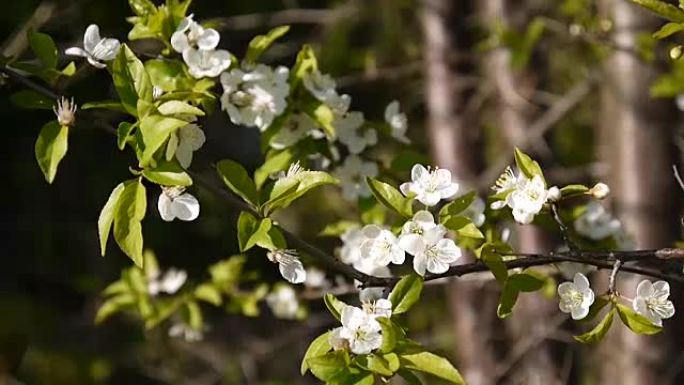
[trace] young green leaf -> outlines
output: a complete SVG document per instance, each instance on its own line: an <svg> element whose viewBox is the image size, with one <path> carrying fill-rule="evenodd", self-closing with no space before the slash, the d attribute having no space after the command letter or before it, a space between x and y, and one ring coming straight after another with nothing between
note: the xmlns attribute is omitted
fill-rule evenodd
<svg viewBox="0 0 684 385"><path fill-rule="evenodd" d="M596 327L588 332L578 336L572 336L576 341L587 344L591 343L595 343L603 339L606 334L610 328L612 324L613 318L615 313L615 309L611 309L606 315L600 323L596 325Z"/></svg>
<svg viewBox="0 0 684 385"><path fill-rule="evenodd" d="M28 33L28 38L31 48L43 65L45 67L55 69L58 61L58 50L53 40L49 35L31 30Z"/></svg>
<svg viewBox="0 0 684 385"><path fill-rule="evenodd" d="M156 167L143 170L142 175L148 180L154 183L164 186L191 186L193 182L191 177L184 171L182 167L175 162L170 162L164 161L159 163L158 163Z"/></svg>
<svg viewBox="0 0 684 385"><path fill-rule="evenodd" d="M298 85L307 74L318 70L318 64L312 46L304 44L297 55L295 64L291 72L291 83L293 90Z"/></svg>
<svg viewBox="0 0 684 385"><path fill-rule="evenodd" d="M218 173L220 177L226 185L232 191L253 206L256 206L258 202L258 196L255 184L254 183L245 169L238 163L228 159L219 161L216 167Z"/></svg>
<svg viewBox="0 0 684 385"><path fill-rule="evenodd" d="M100 213L98 220L98 230L101 254L103 257L105 254L107 242L114 217L122 192L124 188L124 183L120 183L114 188Z"/></svg>
<svg viewBox="0 0 684 385"><path fill-rule="evenodd" d="M664 25L657 31L653 33L652 37L659 40L667 37L676 33L684 30L684 23L677 23L671 22Z"/></svg>
<svg viewBox="0 0 684 385"><path fill-rule="evenodd" d="M394 372L390 368L390 363L381 356L374 354L370 354L366 355L362 355L355 357L354 362L360 368L377 374L381 376L388 377L392 376Z"/></svg>
<svg viewBox="0 0 684 385"><path fill-rule="evenodd" d="M541 289L545 283L544 280L534 276L530 274L522 273L518 273L512 275L508 278L507 285L510 285L518 291L521 292L533 292Z"/></svg>
<svg viewBox="0 0 684 385"><path fill-rule="evenodd" d="M268 218L263 218L259 223L256 228L254 232L249 238L242 252L246 251L257 245L261 247L269 250L273 250L277 249L269 234L272 228L272 221Z"/></svg>
<svg viewBox="0 0 684 385"><path fill-rule="evenodd" d="M200 285L195 289L194 294L195 298L209 303L215 306L220 306L222 303L222 299L220 291L216 287L216 286L210 283L205 283Z"/></svg>
<svg viewBox="0 0 684 385"><path fill-rule="evenodd" d="M502 259L501 255L497 252L495 246L489 243L482 247L480 255L480 259L485 263L496 279L500 284L504 284L508 278L508 270Z"/></svg>
<svg viewBox="0 0 684 385"><path fill-rule="evenodd" d="M397 189L390 185L371 177L367 177L366 181L372 193L378 201L386 207L394 211L407 218L412 216L412 209L411 204L412 200L405 198Z"/></svg>
<svg viewBox="0 0 684 385"><path fill-rule="evenodd" d="M329 381L342 374L346 371L349 364L349 357L347 352L343 350L329 352L323 355L312 357L307 360L307 364L312 373L319 379L323 381Z"/></svg>
<svg viewBox="0 0 684 385"><path fill-rule="evenodd" d="M398 371L399 376L403 378L407 385L422 385L422 383L420 380L412 371L402 369Z"/></svg>
<svg viewBox="0 0 684 385"><path fill-rule="evenodd" d="M383 338L381 347L379 348L379 352L384 353L388 353L393 351L396 345L399 334L397 331L395 326L389 318L383 317L376 318L382 329L382 336Z"/></svg>
<svg viewBox="0 0 684 385"><path fill-rule="evenodd" d="M561 196L565 198L566 197L578 195L583 194L589 191L589 188L583 185L579 184L574 184L570 185L566 185L560 189L561 195Z"/></svg>
<svg viewBox="0 0 684 385"><path fill-rule="evenodd" d="M105 301L99 308L96 314L95 319L95 323L96 325L100 324L110 317L115 314L131 307L135 304L135 296L130 293L125 293L110 298Z"/></svg>
<svg viewBox="0 0 684 385"><path fill-rule="evenodd" d="M248 243L250 239L259 226L259 222L251 213L244 211L240 213L237 224L237 230L238 240L240 251L244 251L247 250Z"/></svg>
<svg viewBox="0 0 684 385"><path fill-rule="evenodd" d="M336 136L336 130L333 123L335 119L335 114L331 108L326 104L314 98L308 98L307 102L303 104L302 110L322 128L329 140L333 140Z"/></svg>
<svg viewBox="0 0 684 385"><path fill-rule="evenodd" d="M324 302L326 306L332 315L339 321L341 320L341 314L343 310L347 305L343 302L338 299L332 294L329 293L324 296Z"/></svg>
<svg viewBox="0 0 684 385"><path fill-rule="evenodd" d="M656 334L662 331L662 327L653 324L645 317L637 313L633 309L621 304L616 304L617 308L618 314L623 323L632 331L637 334L646 335L651 335Z"/></svg>
<svg viewBox="0 0 684 385"><path fill-rule="evenodd" d="M450 216L455 216L461 214L465 210L473 203L477 196L474 191L463 195L456 198L452 201L442 207L439 212L439 217L441 221Z"/></svg>
<svg viewBox="0 0 684 385"><path fill-rule="evenodd" d="M201 116L205 115L204 111L188 103L176 100L172 100L163 103L157 107L158 111L163 115L182 115Z"/></svg>
<svg viewBox="0 0 684 385"><path fill-rule="evenodd" d="M323 355L329 352L332 348L329 342L329 339L332 332L329 331L319 336L311 342L305 353L301 363L300 370L301 375L304 375L309 368L308 361L309 359Z"/></svg>
<svg viewBox="0 0 684 385"><path fill-rule="evenodd" d="M395 286L389 296L389 300L392 304L392 308L393 314L401 314L406 312L419 300L423 286L423 278L415 274L404 276Z"/></svg>
<svg viewBox="0 0 684 385"><path fill-rule="evenodd" d="M41 130L35 144L35 156L39 166L47 182L52 183L57 172L58 165L66 154L68 147L68 135L69 127L60 125L57 121L51 121L44 125Z"/></svg>
<svg viewBox="0 0 684 385"><path fill-rule="evenodd" d="M460 374L447 359L426 351L415 353L399 354L399 358L401 363L401 367L405 369L427 373L448 381L451 383L459 385L465 385L466 383Z"/></svg>
<svg viewBox="0 0 684 385"><path fill-rule="evenodd" d="M126 44L123 44L113 62L112 69L112 75L115 88L126 111L132 115L137 117L138 111L137 107L139 98L149 102L153 101L152 86L149 77L142 63L128 47Z"/></svg>
<svg viewBox="0 0 684 385"><path fill-rule="evenodd" d="M107 109L112 111L123 112L127 112L123 105L119 101L115 100L100 100L102 101L97 101L85 103L81 107L82 110L95 109Z"/></svg>
<svg viewBox="0 0 684 385"><path fill-rule="evenodd" d="M631 0L635 3L668 20L673 22L684 23L684 11L664 1L658 0Z"/></svg>
<svg viewBox="0 0 684 385"><path fill-rule="evenodd" d="M285 208L314 188L328 184L337 184L338 180L326 172L320 171L301 171L292 176L282 178L277 181L270 193L268 201L262 205L267 208L267 212L272 212L277 209Z"/></svg>
<svg viewBox="0 0 684 385"><path fill-rule="evenodd" d="M518 148L516 148L514 153L515 157L516 165L525 176L530 179L537 175L539 175L544 181L544 178L542 170L538 163Z"/></svg>
<svg viewBox="0 0 684 385"><path fill-rule="evenodd" d="M519 292L513 285L510 285L508 279L503 287L499 302L497 309L497 316L502 319L508 317L512 312L512 310L516 303L518 298Z"/></svg>
<svg viewBox="0 0 684 385"><path fill-rule="evenodd" d="M123 150L133 130L137 127L137 122L136 124L132 124L128 122L120 122L117 128L117 147L121 150Z"/></svg>
<svg viewBox="0 0 684 385"><path fill-rule="evenodd" d="M255 63L264 52L278 39L284 35L289 31L290 26L280 26L271 30L265 35L256 35L250 42L244 60L248 63Z"/></svg>
<svg viewBox="0 0 684 385"><path fill-rule="evenodd" d="M470 218L463 216L451 216L445 217L439 219L444 219L442 223L446 228L455 232L459 237L463 237L475 239L484 239L484 236L478 228L474 224Z"/></svg>
<svg viewBox="0 0 684 385"><path fill-rule="evenodd" d="M124 187L119 198L114 211L114 237L117 243L124 253L131 258L138 267L143 268L143 239L141 222L145 215L147 205L145 188L139 179L134 179L124 182Z"/></svg>
<svg viewBox="0 0 684 385"><path fill-rule="evenodd" d="M168 139L170 135L180 128L188 124L186 121L160 115L148 115L143 118L140 123L140 131L145 147L140 160L139 158L140 165L143 167L147 165L153 157L155 153L159 150Z"/></svg>
<svg viewBox="0 0 684 385"><path fill-rule="evenodd" d="M291 149L287 148L279 152L271 151L268 153L267 158L263 165L258 168L254 173L254 178L256 186L260 189L269 178L269 176L274 174L280 171L287 170L290 165L294 163L295 155Z"/></svg>

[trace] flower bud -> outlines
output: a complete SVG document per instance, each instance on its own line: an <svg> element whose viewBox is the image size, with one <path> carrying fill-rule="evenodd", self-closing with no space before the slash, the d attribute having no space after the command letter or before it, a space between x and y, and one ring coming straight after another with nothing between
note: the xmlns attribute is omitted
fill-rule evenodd
<svg viewBox="0 0 684 385"><path fill-rule="evenodd" d="M683 49L681 45L678 45L670 49L669 54L669 55L672 60L675 60L680 59L683 53Z"/></svg>
<svg viewBox="0 0 684 385"><path fill-rule="evenodd" d="M556 186L553 186L548 189L547 196L548 201L552 202L556 202L560 200L561 198L561 193L560 189Z"/></svg>
<svg viewBox="0 0 684 385"><path fill-rule="evenodd" d="M590 189L589 193L594 197L597 199L603 199L610 193L610 189L606 184L599 182L594 187Z"/></svg>

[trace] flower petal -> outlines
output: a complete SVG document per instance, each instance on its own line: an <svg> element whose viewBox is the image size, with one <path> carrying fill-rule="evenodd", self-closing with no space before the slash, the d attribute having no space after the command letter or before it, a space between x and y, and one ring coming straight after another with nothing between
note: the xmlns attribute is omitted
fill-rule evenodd
<svg viewBox="0 0 684 385"><path fill-rule="evenodd" d="M200 205L197 199L192 195L188 193L184 193L173 200L172 209L175 216L184 221L191 221L195 220L198 216L200 212Z"/></svg>
<svg viewBox="0 0 684 385"><path fill-rule="evenodd" d="M172 202L170 198L165 194L167 193L162 192L159 197L158 202L158 210L162 219L168 222L173 221L176 217L172 209Z"/></svg>

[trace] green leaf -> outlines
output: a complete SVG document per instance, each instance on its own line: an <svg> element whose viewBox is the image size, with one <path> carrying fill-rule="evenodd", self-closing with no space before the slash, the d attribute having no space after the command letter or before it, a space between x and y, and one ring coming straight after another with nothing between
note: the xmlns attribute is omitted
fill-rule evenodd
<svg viewBox="0 0 684 385"><path fill-rule="evenodd" d="M420 380L412 371L402 369L398 371L399 376L403 378L406 383L406 385L422 385L422 383Z"/></svg>
<svg viewBox="0 0 684 385"><path fill-rule="evenodd" d="M394 371L390 369L390 363L381 356L374 354L370 354L366 355L361 355L356 357L354 361L357 366L361 368L385 377L389 377L393 375Z"/></svg>
<svg viewBox="0 0 684 385"><path fill-rule="evenodd" d="M633 309L621 304L616 304L617 308L618 314L623 323L632 331L637 334L646 335L651 335L656 334L662 331L662 327L653 324L645 317L637 313Z"/></svg>
<svg viewBox="0 0 684 385"><path fill-rule="evenodd" d="M95 109L106 109L114 111L122 112L126 113L126 110L120 101L114 100L103 100L101 101L89 102L82 105L81 108L82 110Z"/></svg>
<svg viewBox="0 0 684 385"><path fill-rule="evenodd" d="M117 147L121 150L123 150L133 130L137 127L137 123L133 124L128 122L120 122L117 128Z"/></svg>
<svg viewBox="0 0 684 385"><path fill-rule="evenodd" d="M331 108L326 104L312 97L310 97L301 109L318 124L323 130L329 140L333 140L336 136L336 130L333 124L335 118L335 114Z"/></svg>
<svg viewBox="0 0 684 385"><path fill-rule="evenodd" d="M343 302L338 299L333 295L328 292L324 297L324 302L330 313L339 321L341 321L341 315L343 310L347 305Z"/></svg>
<svg viewBox="0 0 684 385"><path fill-rule="evenodd" d="M411 206L412 200L405 197L394 187L371 177L367 177L366 181L371 191L375 197L381 204L407 218L412 216L412 208Z"/></svg>
<svg viewBox="0 0 684 385"><path fill-rule="evenodd" d="M142 175L148 180L154 183L164 186L191 186L193 183L192 178L184 171L182 167L175 162L162 162L157 165L157 167L143 170Z"/></svg>
<svg viewBox="0 0 684 385"><path fill-rule="evenodd" d="M541 279L530 274L522 273L518 273L512 275L508 278L507 285L511 285L515 289L520 292L533 292L541 289L544 285L545 281Z"/></svg>
<svg viewBox="0 0 684 385"><path fill-rule="evenodd" d="M106 247L110 231L116 210L122 193L124 188L124 183L120 183L114 188L100 213L97 224L98 224L98 232L100 243L101 256L105 256Z"/></svg>
<svg viewBox="0 0 684 385"><path fill-rule="evenodd" d="M684 30L684 24L680 23L675 23L671 22L664 25L657 31L651 36L656 39L663 39L671 35Z"/></svg>
<svg viewBox="0 0 684 385"><path fill-rule="evenodd" d="M328 381L345 372L349 363L349 358L346 351L341 350L327 353L323 355L312 357L307 360L307 364L312 373L319 379L323 381Z"/></svg>
<svg viewBox="0 0 684 385"><path fill-rule="evenodd" d="M287 33L291 27L287 26L280 26L271 30L265 35L257 35L249 43L245 57L245 62L250 63L255 63L264 52L278 39Z"/></svg>
<svg viewBox="0 0 684 385"><path fill-rule="evenodd" d="M209 303L215 306L220 306L222 303L222 299L220 291L213 284L209 283L204 283L195 288L194 293L195 298Z"/></svg>
<svg viewBox="0 0 684 385"><path fill-rule="evenodd" d="M379 348L379 352L384 353L388 353L393 351L396 345L399 334L396 329L395 325L393 323L389 318L383 317L376 318L382 329L382 335L383 339L381 347Z"/></svg>
<svg viewBox="0 0 684 385"><path fill-rule="evenodd" d="M320 171L301 171L294 175L279 179L275 184L269 195L269 200L262 205L267 208L267 212L272 212L277 209L285 208L314 188L328 184L337 184L338 180L326 172Z"/></svg>
<svg viewBox="0 0 684 385"><path fill-rule="evenodd" d="M35 91L26 89L28 90L22 90L15 93L10 96L10 101L19 107L29 109L40 109L51 110L54 104L54 100L43 95Z"/></svg>
<svg viewBox="0 0 684 385"><path fill-rule="evenodd" d="M125 293L110 298L105 301L99 308L96 314L95 319L95 325L100 324L113 315L125 309L132 307L135 303L135 296L130 293Z"/></svg>
<svg viewBox="0 0 684 385"><path fill-rule="evenodd" d="M247 241L243 252L248 250L254 246L257 245L261 247L272 251L278 249L278 248L273 240L270 235L273 227L273 224L270 218L263 218L259 223L254 232Z"/></svg>
<svg viewBox="0 0 684 385"><path fill-rule="evenodd" d="M178 90L189 90L193 87L194 80L189 77L184 70L184 65L182 62L174 60L163 60L153 59L145 62L145 68L150 78L152 84L166 92L171 93Z"/></svg>
<svg viewBox="0 0 684 385"><path fill-rule="evenodd" d="M430 374L448 381L454 384L462 385L466 384L460 374L447 359L426 351L417 353L399 354L402 369L418 371Z"/></svg>
<svg viewBox="0 0 684 385"><path fill-rule="evenodd" d="M610 310L599 324L597 324L595 328L588 332L578 336L572 336L576 341L587 344L591 343L595 343L603 339L606 334L611 327L615 311L615 308Z"/></svg>
<svg viewBox="0 0 684 385"><path fill-rule="evenodd" d="M470 218L463 216L451 216L446 218L442 224L449 230L455 231L458 236L476 239L484 239L484 236L479 229L475 226Z"/></svg>
<svg viewBox="0 0 684 385"><path fill-rule="evenodd" d="M229 259L218 262L208 267L212 282L220 288L224 290L237 284L241 275L243 266L246 261L245 255L237 255L229 258Z"/></svg>
<svg viewBox="0 0 684 385"><path fill-rule="evenodd" d="M302 80L306 75L314 71L318 70L318 64L312 46L304 44L297 55L295 64L291 72L292 80L292 88L295 88Z"/></svg>
<svg viewBox="0 0 684 385"><path fill-rule="evenodd" d="M566 197L583 194L589 191L589 188L583 185L579 184L573 184L571 185L567 185L560 189L561 195L562 197Z"/></svg>
<svg viewBox="0 0 684 385"><path fill-rule="evenodd" d="M309 368L308 362L307 362L310 358L321 356L329 352L332 348L329 342L329 339L332 332L329 331L319 336L311 342L305 353L301 363L300 370L301 375L304 375Z"/></svg>
<svg viewBox="0 0 684 385"><path fill-rule="evenodd" d="M52 183L57 172L58 165L67 153L68 145L68 137L69 127L60 125L57 121L51 121L43 126L39 134L35 144L35 156L39 166L44 175L47 182Z"/></svg>
<svg viewBox="0 0 684 385"><path fill-rule="evenodd" d="M295 161L295 154L290 149L286 149L279 152L269 152L269 155L263 165L254 172L254 178L257 188L261 188L268 179L270 175L274 174L280 171L286 170Z"/></svg>
<svg viewBox="0 0 684 385"><path fill-rule="evenodd" d="M176 115L181 114L197 116L204 116L205 114L202 110L185 102L175 100L171 100L163 103L158 106L158 111L163 115Z"/></svg>
<svg viewBox="0 0 684 385"><path fill-rule="evenodd" d="M482 247L480 255L480 259L485 263L496 279L500 284L505 284L508 278L508 270L500 254L496 251L496 247L492 244L488 243Z"/></svg>
<svg viewBox="0 0 684 385"><path fill-rule="evenodd" d="M544 181L544 178L542 170L538 163L518 148L515 148L515 160L517 166L524 175L530 179L537 175L539 175Z"/></svg>
<svg viewBox="0 0 684 385"><path fill-rule="evenodd" d="M112 75L115 87L120 97L122 104L127 112L135 116L138 114L137 106L140 99L150 102L153 100L152 93L152 85L148 75L142 63L128 47L126 44L122 44L118 54L113 62L112 69Z"/></svg>
<svg viewBox="0 0 684 385"><path fill-rule="evenodd" d="M153 157L155 153L168 139L170 135L180 128L188 124L186 121L174 118L157 115L150 115L143 118L140 123L140 130L145 147L140 160L140 165L144 167L148 164Z"/></svg>
<svg viewBox="0 0 684 385"><path fill-rule="evenodd" d="M49 35L31 30L28 33L28 40L32 50L46 68L56 68L58 60L58 50L53 40Z"/></svg>
<svg viewBox="0 0 684 385"><path fill-rule="evenodd" d="M243 166L236 162L228 159L219 161L216 167L219 175L228 188L236 194L241 197L247 202L253 206L258 205L258 196L256 186Z"/></svg>
<svg viewBox="0 0 684 385"><path fill-rule="evenodd" d="M259 221L249 212L244 211L241 212L237 222L238 240L240 251L244 251L248 249L247 246L249 241L251 237L257 229L259 225Z"/></svg>
<svg viewBox="0 0 684 385"><path fill-rule="evenodd" d="M502 319L507 317L511 314L517 300L519 293L514 286L510 285L508 279L503 287L499 302L497 309L497 316Z"/></svg>
<svg viewBox="0 0 684 385"><path fill-rule="evenodd" d="M684 22L684 11L664 1L656 0L631 0L635 3L668 20L681 23Z"/></svg>
<svg viewBox="0 0 684 385"><path fill-rule="evenodd" d="M145 187L138 178L124 182L123 189L114 210L114 237L117 243L124 253L131 258L138 267L143 268L143 239L141 222L145 215L147 204Z"/></svg>
<svg viewBox="0 0 684 385"><path fill-rule="evenodd" d="M439 212L440 221L447 217L451 216L455 216L460 214L470 206L477 197L476 193L473 191L463 195L456 198L452 201L442 207L442 208Z"/></svg>
<svg viewBox="0 0 684 385"><path fill-rule="evenodd" d="M153 14L157 12L156 6L149 0L130 0L128 1L132 11L139 16L145 16Z"/></svg>
<svg viewBox="0 0 684 385"><path fill-rule="evenodd" d="M416 274L412 274L405 276L399 280L389 295L389 300L392 304L392 310L393 314L401 314L406 312L419 300L423 287L423 278Z"/></svg>
<svg viewBox="0 0 684 385"><path fill-rule="evenodd" d="M202 312L198 303L193 300L189 300L186 304L187 317L188 325L192 328L196 330L201 330L203 327L203 317Z"/></svg>

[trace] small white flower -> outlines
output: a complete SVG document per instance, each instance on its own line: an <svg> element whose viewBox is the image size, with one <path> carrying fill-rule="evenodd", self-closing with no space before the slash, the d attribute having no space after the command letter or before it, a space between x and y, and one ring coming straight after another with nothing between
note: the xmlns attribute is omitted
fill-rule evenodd
<svg viewBox="0 0 684 385"><path fill-rule="evenodd" d="M485 210L485 204L484 200L479 197L475 197L473 201L460 215L470 218L475 226L479 227L483 225L486 219L484 212Z"/></svg>
<svg viewBox="0 0 684 385"><path fill-rule="evenodd" d="M560 189L556 186L553 186L548 189L547 196L548 201L553 202L558 202L561 198L561 193Z"/></svg>
<svg viewBox="0 0 684 385"><path fill-rule="evenodd" d="M376 163L363 161L358 155L350 155L344 160L343 164L334 171L335 176L340 180L343 198L349 201L353 201L360 197L369 197L371 192L366 182L366 177L374 177L378 175L378 167Z"/></svg>
<svg viewBox="0 0 684 385"><path fill-rule="evenodd" d="M323 102L325 102L334 95L337 95L336 88L336 81L328 74L324 74L317 70L307 73L303 78L303 83L306 89L317 99Z"/></svg>
<svg viewBox="0 0 684 385"><path fill-rule="evenodd" d="M673 303L668 299L670 292L669 284L665 281L652 282L648 280L643 280L637 285L636 296L633 300L633 309L639 314L645 317L656 326L662 327L662 320L670 318L675 314L675 309Z"/></svg>
<svg viewBox="0 0 684 385"><path fill-rule="evenodd" d="M189 168L192 162L193 152L199 150L205 142L206 138L202 129L197 124L188 124L188 125L181 127L177 132L172 134L169 139L166 150L166 159L169 161L175 157L183 168Z"/></svg>
<svg viewBox="0 0 684 385"><path fill-rule="evenodd" d="M365 239L361 245L361 259L370 259L375 265L382 266L386 266L391 263L398 264L402 264L405 259L405 251L400 247L396 237L391 231L381 228L376 225L367 225L362 229Z"/></svg>
<svg viewBox="0 0 684 385"><path fill-rule="evenodd" d="M382 345L381 325L376 321L374 316L359 308L351 306L347 306L342 310L341 319L342 327L334 329L330 337L329 341L335 350L348 349L355 354L368 354Z"/></svg>
<svg viewBox="0 0 684 385"><path fill-rule="evenodd" d="M225 50L208 50L188 48L182 54L184 60L188 67L190 75L196 78L211 77L211 78L219 76L224 71L230 67L231 63L230 53Z"/></svg>
<svg viewBox="0 0 684 385"><path fill-rule="evenodd" d="M603 205L595 201L592 201L587 204L586 211L574 221L574 228L579 234L593 240L599 240L604 239L610 236L616 235L620 232L622 227L620 221L616 219L607 211Z"/></svg>
<svg viewBox="0 0 684 385"><path fill-rule="evenodd" d="M69 99L62 97L57 100L57 104L53 107L53 111L57 117L58 123L62 126L71 126L75 124L75 114L78 107L75 103L73 98Z"/></svg>
<svg viewBox="0 0 684 385"><path fill-rule="evenodd" d="M420 234L407 234L402 236L399 243L402 249L414 256L413 263L414 270L420 275L424 277L426 270L432 273L439 274L446 272L451 264L457 261L462 255L461 249L452 240L445 237L447 231L443 226L438 225Z"/></svg>
<svg viewBox="0 0 684 385"><path fill-rule="evenodd" d="M195 329L184 323L176 323L169 328L168 334L170 337L177 338L181 337L187 342L196 342L200 341L205 337L201 331Z"/></svg>
<svg viewBox="0 0 684 385"><path fill-rule="evenodd" d="M408 128L408 123L406 115L400 111L400 107L399 102L395 100L389 104L387 106L385 110L385 120L389 125L391 129L391 136L403 143L410 143L410 140L406 137L406 132Z"/></svg>
<svg viewBox="0 0 684 385"><path fill-rule="evenodd" d="M266 296L266 301L271 310L276 317L284 319L294 319L297 317L299 309L299 303L297 299L296 293L293 288L287 285L277 285L275 289Z"/></svg>
<svg viewBox="0 0 684 385"><path fill-rule="evenodd" d="M383 317L390 318L392 314L392 303L387 299L379 299L371 301L363 302L362 307L366 312L372 315L376 318L379 317Z"/></svg>
<svg viewBox="0 0 684 385"><path fill-rule="evenodd" d="M333 123L336 129L339 141L346 146L351 154L360 154L366 147L371 146L377 143L377 132L373 129L367 129L363 131L361 129L365 120L364 119L363 113L354 111L355 112L349 112L335 119Z"/></svg>
<svg viewBox="0 0 684 385"><path fill-rule="evenodd" d="M434 217L429 211L425 210L420 210L414 214L411 220L406 221L402 227L400 239L405 236L411 234L416 234L421 236L427 231L437 226L435 222Z"/></svg>
<svg viewBox="0 0 684 385"><path fill-rule="evenodd" d="M275 117L283 113L287 105L286 99L289 93L289 86L288 82L289 70L285 67L280 66L275 69L259 63L252 71L245 72L240 69L234 69L221 75L221 81L224 92L221 98L222 109L227 111L233 123L257 127L263 131L270 125Z"/></svg>
<svg viewBox="0 0 684 385"><path fill-rule="evenodd" d="M270 261L274 263L278 263L280 272L284 279L293 284L297 284L305 282L307 278L307 273L298 257L296 250L276 250L267 252L267 256Z"/></svg>
<svg viewBox="0 0 684 385"><path fill-rule="evenodd" d="M437 168L433 169L427 168L419 164L415 164L411 171L411 182L403 183L400 187L401 192L406 196L412 193L415 194L415 199L427 206L433 206L438 203L441 199L448 199L454 196L458 192L459 185L452 180L451 171Z"/></svg>
<svg viewBox="0 0 684 385"><path fill-rule="evenodd" d="M595 197L595 198L600 200L606 198L609 193L610 193L610 189L606 184L599 182L594 187L590 189L589 193Z"/></svg>
<svg viewBox="0 0 684 385"><path fill-rule="evenodd" d="M288 117L287 120L276 134L271 139L269 143L272 148L280 150L292 146L311 133L315 131L317 127L315 122L307 115L303 113L296 113Z"/></svg>
<svg viewBox="0 0 684 385"><path fill-rule="evenodd" d="M203 27L193 20L193 15L189 15L182 20L171 38L171 44L175 51L179 53L184 53L187 49L196 48L204 50L212 50L216 48L220 40L220 35L215 29Z"/></svg>
<svg viewBox="0 0 684 385"><path fill-rule="evenodd" d="M527 178L522 172L516 177L511 168L507 167L505 171L499 178L493 188L497 194L508 192L507 198L492 203L491 208L496 210L507 206L511 208L513 216L516 222L523 224L528 224L532 222L534 218L541 210L548 197L548 192L545 187L543 179L539 175L535 175L532 179Z"/></svg>
<svg viewBox="0 0 684 385"><path fill-rule="evenodd" d="M120 43L117 39L109 38L100 38L99 28L96 24L92 24L87 27L84 35L83 48L77 47L68 48L64 53L68 55L85 57L91 65L99 69L106 68L106 65L102 62L110 61L114 59L118 53L120 47Z"/></svg>
<svg viewBox="0 0 684 385"><path fill-rule="evenodd" d="M583 319L587 316L590 307L594 301L594 293L590 286L588 279L582 273L576 273L572 282L564 282L559 285L557 290L560 298L559 307L562 312L571 314L572 318L575 320Z"/></svg>
<svg viewBox="0 0 684 385"><path fill-rule="evenodd" d="M361 257L361 245L366 238L360 228L356 227L353 227L346 230L340 237L343 243L342 247L338 251L338 255L341 261L346 264L355 264Z"/></svg>
<svg viewBox="0 0 684 385"><path fill-rule="evenodd" d="M151 296L155 296L160 293L175 294L183 285L187 279L187 273L183 270L178 270L174 268L170 268L163 276L159 277L159 272L155 272L153 276L148 279L148 292Z"/></svg>
<svg viewBox="0 0 684 385"><path fill-rule="evenodd" d="M186 192L184 188L180 187L162 187L162 192L159 197L158 204L158 210L163 220L169 222L177 218L184 221L193 221L199 216L200 208L198 200L192 195Z"/></svg>
<svg viewBox="0 0 684 385"><path fill-rule="evenodd" d="M326 279L326 274L324 271L314 267L306 268L306 278L304 284L307 288L320 289L324 289L330 287L331 283Z"/></svg>

